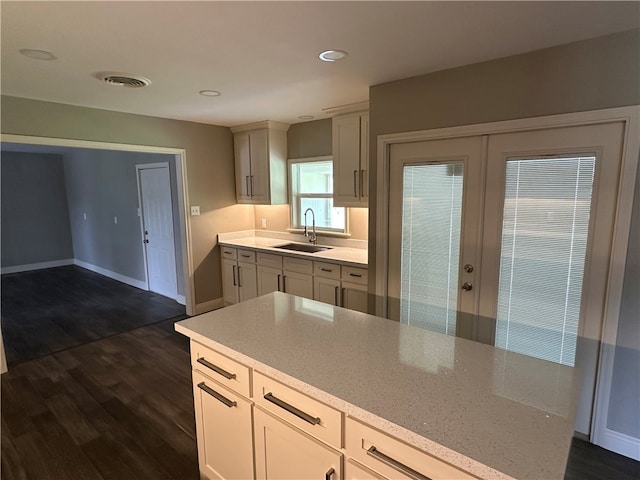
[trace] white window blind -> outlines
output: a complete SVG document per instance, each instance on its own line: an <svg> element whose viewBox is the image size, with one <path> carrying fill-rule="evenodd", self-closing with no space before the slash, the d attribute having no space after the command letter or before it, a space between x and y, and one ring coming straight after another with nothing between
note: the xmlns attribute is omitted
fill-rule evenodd
<svg viewBox="0 0 640 480"><path fill-rule="evenodd" d="M458 274L462 205L463 163L447 164L407 165L403 170L403 191L400 322L455 336L458 285Z"/></svg>
<svg viewBox="0 0 640 480"><path fill-rule="evenodd" d="M512 160L507 161L496 333L495 345L505 349L568 365L574 365L591 202L595 165L595 157Z"/></svg>

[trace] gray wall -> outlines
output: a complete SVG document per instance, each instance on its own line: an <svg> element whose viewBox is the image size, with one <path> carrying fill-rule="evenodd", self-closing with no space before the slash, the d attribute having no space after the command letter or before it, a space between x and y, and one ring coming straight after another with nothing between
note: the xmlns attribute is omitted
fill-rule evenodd
<svg viewBox="0 0 640 480"><path fill-rule="evenodd" d="M184 296L184 285L182 265L179 213L177 198L175 160L173 155L80 149L64 156L64 164L70 220L75 258L88 263L140 281L145 281L144 260L140 220L137 213L138 199L136 164L163 162L169 163L173 202L174 236L177 249L176 264L178 275L178 293ZM118 218L118 223L114 224L114 217Z"/></svg>
<svg viewBox="0 0 640 480"><path fill-rule="evenodd" d="M370 87L370 189L369 246L370 288L375 288L375 253L377 228L376 223L377 135L481 123L608 108L640 104L640 30L635 30L458 68ZM630 347L631 353L623 346L618 350L614 389L610 398L618 403L617 417L611 419L619 429L618 420L624 418L630 421L638 418L637 401L639 396L625 397L634 387L625 383L631 375L638 375L637 354L639 345L635 343ZM621 332L632 334L638 330L640 321L637 305L638 278L633 266L636 261L631 255L624 288L626 293L621 310ZM636 205L633 212L634 219L640 216L640 208ZM637 249L638 241L632 236L630 245ZM636 182L636 192L640 187L640 183Z"/></svg>
<svg viewBox="0 0 640 480"><path fill-rule="evenodd" d="M62 156L36 153L3 152L1 158L1 266L6 267L61 260L73 259L73 252L67 204Z"/></svg>
<svg viewBox="0 0 640 480"><path fill-rule="evenodd" d="M291 125L288 131L287 136L288 158L301 158L332 155L332 121L331 118Z"/></svg>
<svg viewBox="0 0 640 480"><path fill-rule="evenodd" d="M191 243L194 267L193 275L196 304L211 301L222 297L220 255L217 239L217 233L254 228L253 207L236 204L232 133L229 128L195 123L108 111L6 96L1 96L1 129L3 134L11 134L141 145L181 148L186 150L187 192L190 204L200 206L201 216L191 217Z"/></svg>

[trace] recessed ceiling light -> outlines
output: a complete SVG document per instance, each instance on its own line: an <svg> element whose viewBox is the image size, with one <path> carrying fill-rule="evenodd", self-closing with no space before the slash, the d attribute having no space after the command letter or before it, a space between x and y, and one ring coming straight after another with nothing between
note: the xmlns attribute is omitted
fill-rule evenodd
<svg viewBox="0 0 640 480"><path fill-rule="evenodd" d="M222 94L218 91L212 90L202 90L198 93L204 96L213 97L219 96Z"/></svg>
<svg viewBox="0 0 640 480"><path fill-rule="evenodd" d="M328 50L320 53L319 58L324 61L331 62L337 61L342 59L348 56L348 52L340 50Z"/></svg>
<svg viewBox="0 0 640 480"><path fill-rule="evenodd" d="M35 49L20 49L19 53L29 58L39 60L53 60L57 58L54 54L48 51L41 50Z"/></svg>
<svg viewBox="0 0 640 480"><path fill-rule="evenodd" d="M314 116L310 115L302 115L298 117L298 118L302 120L310 120L314 118Z"/></svg>

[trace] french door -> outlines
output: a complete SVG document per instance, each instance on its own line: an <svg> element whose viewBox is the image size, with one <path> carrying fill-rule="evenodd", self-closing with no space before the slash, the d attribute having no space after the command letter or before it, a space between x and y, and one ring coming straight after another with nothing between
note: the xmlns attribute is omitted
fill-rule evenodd
<svg viewBox="0 0 640 480"><path fill-rule="evenodd" d="M400 321L449 334L466 337L520 353L581 368L585 374L576 430L589 433L599 345L601 334L622 157L623 123L611 123L391 145L390 153L388 316Z"/></svg>

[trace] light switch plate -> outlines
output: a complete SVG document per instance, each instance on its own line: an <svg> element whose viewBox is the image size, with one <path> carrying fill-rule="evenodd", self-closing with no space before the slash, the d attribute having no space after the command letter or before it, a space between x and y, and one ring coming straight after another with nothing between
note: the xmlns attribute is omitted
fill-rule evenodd
<svg viewBox="0 0 640 480"><path fill-rule="evenodd" d="M200 215L200 207L198 206L191 206L191 214L192 216L196 216Z"/></svg>
<svg viewBox="0 0 640 480"><path fill-rule="evenodd" d="M263 217L261 220L261 227L262 229L266 229L267 227L267 222L266 218Z"/></svg>

